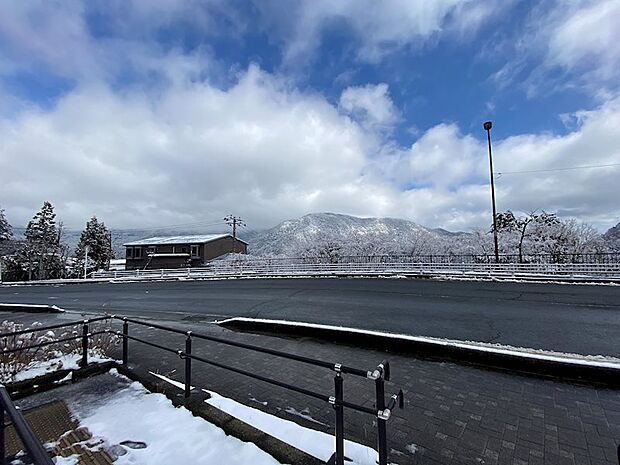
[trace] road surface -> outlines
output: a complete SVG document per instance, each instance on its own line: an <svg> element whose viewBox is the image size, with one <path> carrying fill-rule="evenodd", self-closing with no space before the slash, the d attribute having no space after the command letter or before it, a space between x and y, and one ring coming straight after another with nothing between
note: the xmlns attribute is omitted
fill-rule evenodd
<svg viewBox="0 0 620 465"><path fill-rule="evenodd" d="M0 303L44 303L57 305L68 310L115 313L191 321L206 321L232 316L239 316L282 319L339 325L417 335L489 342L586 354L620 356L620 286L539 284L529 283L384 279L257 279L253 280L222 280L212 281L105 283L35 286L0 286Z"/></svg>

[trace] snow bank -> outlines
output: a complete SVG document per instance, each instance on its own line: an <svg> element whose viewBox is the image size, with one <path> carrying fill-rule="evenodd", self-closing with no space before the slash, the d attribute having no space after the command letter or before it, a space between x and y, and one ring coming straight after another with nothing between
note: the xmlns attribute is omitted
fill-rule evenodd
<svg viewBox="0 0 620 465"><path fill-rule="evenodd" d="M59 313L65 312L65 310L55 305L37 304L6 303L0 303L0 310L15 310L19 311L20 309L26 311L29 309L32 311L46 312Z"/></svg>
<svg viewBox="0 0 620 465"><path fill-rule="evenodd" d="M292 446L326 462L335 451L335 436L303 427L294 422L271 415L257 409L252 408L220 395L212 391L203 390L211 395L210 399L206 400L207 403L252 426ZM352 441L345 440L345 455L352 460L351 465L376 465L377 452L371 448ZM184 384L159 374L149 372L153 375L183 390Z"/></svg>
<svg viewBox="0 0 620 465"><path fill-rule="evenodd" d="M94 405L90 402L82 404L78 403L70 407L82 425L86 426L95 438L102 438L108 446L127 441L146 444L145 448L126 447L127 454L122 455L115 461L115 465L245 465L277 465L279 462L253 444L226 435L223 430L199 418L195 417L185 408L175 408L165 395L150 393L140 383L134 382L120 391L113 392L102 398Z"/></svg>
<svg viewBox="0 0 620 465"><path fill-rule="evenodd" d="M404 341L420 342L440 346L446 346L492 353L568 364L620 370L620 359L612 356L596 355L586 355L512 346L493 343L488 343L473 341L463 341L423 336L416 336L340 326L280 320L261 319L241 317L236 317L218 321L218 324L241 322L268 324L295 327L301 327L349 333L354 334L367 335Z"/></svg>

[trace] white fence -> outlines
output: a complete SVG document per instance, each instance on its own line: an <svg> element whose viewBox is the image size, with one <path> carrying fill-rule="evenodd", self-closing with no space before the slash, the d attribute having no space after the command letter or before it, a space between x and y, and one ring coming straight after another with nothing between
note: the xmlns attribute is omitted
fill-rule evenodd
<svg viewBox="0 0 620 465"><path fill-rule="evenodd" d="M357 276L429 276L521 278L556 278L580 280L590 278L620 281L620 263L581 263L559 264L527 263L429 263L394 261L387 261L376 263L329 263L275 259L244 259L239 260L215 261L204 267L191 268L97 272L90 276L95 279L201 279L235 277L250 277Z"/></svg>

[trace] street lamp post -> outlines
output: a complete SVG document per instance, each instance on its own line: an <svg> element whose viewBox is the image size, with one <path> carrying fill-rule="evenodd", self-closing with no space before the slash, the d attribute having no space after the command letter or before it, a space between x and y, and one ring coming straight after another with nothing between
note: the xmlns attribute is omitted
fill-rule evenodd
<svg viewBox="0 0 620 465"><path fill-rule="evenodd" d="M495 258L495 262L499 264L499 251L497 230L496 217L497 217L496 210L495 192L494 183L493 163L492 158L491 140L490 131L492 127L492 121L488 121L483 124L484 129L487 131L489 157L490 173L491 194L492 200L493 226L494 248Z"/></svg>
<svg viewBox="0 0 620 465"><path fill-rule="evenodd" d="M84 248L85 252L84 269L84 279L88 278L87 277L87 271L88 257L88 253L90 248L87 244Z"/></svg>

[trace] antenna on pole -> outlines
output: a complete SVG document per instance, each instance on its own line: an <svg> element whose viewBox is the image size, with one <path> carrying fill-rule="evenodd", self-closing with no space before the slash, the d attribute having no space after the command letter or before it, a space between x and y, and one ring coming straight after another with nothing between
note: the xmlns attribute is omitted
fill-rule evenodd
<svg viewBox="0 0 620 465"><path fill-rule="evenodd" d="M237 231L237 226L242 227L247 226L245 222L239 217L230 214L223 219L228 225L232 227L233 245L232 249L233 253L236 253Z"/></svg>

